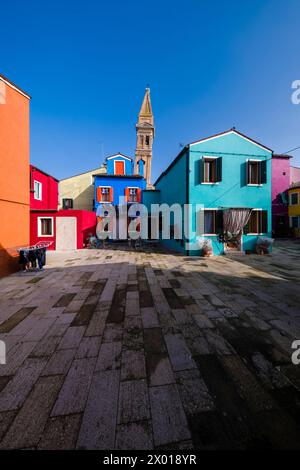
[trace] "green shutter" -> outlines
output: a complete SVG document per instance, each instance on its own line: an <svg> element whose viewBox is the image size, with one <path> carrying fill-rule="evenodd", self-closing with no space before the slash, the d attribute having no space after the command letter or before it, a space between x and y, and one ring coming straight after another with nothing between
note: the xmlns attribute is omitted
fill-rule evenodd
<svg viewBox="0 0 300 470"><path fill-rule="evenodd" d="M201 183L205 182L204 181L204 159L205 157L203 156L200 163L201 170L200 179Z"/></svg>
<svg viewBox="0 0 300 470"><path fill-rule="evenodd" d="M246 184L249 184L250 182L250 167L249 160L247 160L246 163Z"/></svg>
<svg viewBox="0 0 300 470"><path fill-rule="evenodd" d="M216 182L218 182L222 181L222 157L218 157L216 161Z"/></svg>
<svg viewBox="0 0 300 470"><path fill-rule="evenodd" d="M288 204L288 200L286 191L282 192L280 194L282 204Z"/></svg>
<svg viewBox="0 0 300 470"><path fill-rule="evenodd" d="M260 232L263 233L267 233L268 231L268 212L266 210L262 210L264 211L261 211L261 223Z"/></svg>
<svg viewBox="0 0 300 470"><path fill-rule="evenodd" d="M216 233L218 234L222 234L223 232L223 211L221 210L217 210L216 213Z"/></svg>
<svg viewBox="0 0 300 470"><path fill-rule="evenodd" d="M266 184L267 180L267 164L266 160L262 161L261 161L259 165L259 183L262 184Z"/></svg>
<svg viewBox="0 0 300 470"><path fill-rule="evenodd" d="M205 233L204 218L204 210L201 210L201 209L194 215L196 215L195 219L196 225L196 234L199 235Z"/></svg>

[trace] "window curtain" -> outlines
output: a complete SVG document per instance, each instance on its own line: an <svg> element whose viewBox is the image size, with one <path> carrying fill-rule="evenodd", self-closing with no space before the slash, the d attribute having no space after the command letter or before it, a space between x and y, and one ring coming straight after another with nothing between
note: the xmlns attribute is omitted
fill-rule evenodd
<svg viewBox="0 0 300 470"><path fill-rule="evenodd" d="M214 233L213 220L213 212L211 211L205 211L204 216L204 233Z"/></svg>
<svg viewBox="0 0 300 470"><path fill-rule="evenodd" d="M232 234L237 235L241 233L244 227L248 223L251 213L252 209L240 208L234 209L225 209L223 215L223 226L224 232L228 232Z"/></svg>

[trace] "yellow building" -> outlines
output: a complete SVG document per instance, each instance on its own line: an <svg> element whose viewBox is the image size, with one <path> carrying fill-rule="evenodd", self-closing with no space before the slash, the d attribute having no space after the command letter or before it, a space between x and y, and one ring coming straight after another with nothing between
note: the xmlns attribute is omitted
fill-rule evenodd
<svg viewBox="0 0 300 470"><path fill-rule="evenodd" d="M86 210L93 211L93 199L94 195L93 190L93 176L91 175L106 173L106 169L103 165L102 167L83 173L76 175L63 179L59 183L59 193L60 209L67 209Z"/></svg>
<svg viewBox="0 0 300 470"><path fill-rule="evenodd" d="M288 191L288 196L289 208L288 206L289 222L290 228L293 236L299 237L300 235L300 184L291 187Z"/></svg>

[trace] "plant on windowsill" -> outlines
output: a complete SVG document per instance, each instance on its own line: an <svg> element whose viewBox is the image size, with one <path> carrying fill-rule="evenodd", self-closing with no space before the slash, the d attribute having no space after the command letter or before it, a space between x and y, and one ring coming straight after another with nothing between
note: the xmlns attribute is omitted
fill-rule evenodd
<svg viewBox="0 0 300 470"><path fill-rule="evenodd" d="M240 242L239 239L239 234L235 234L230 232L223 232L219 234L218 239L220 243L225 243L230 246L233 247L238 247Z"/></svg>

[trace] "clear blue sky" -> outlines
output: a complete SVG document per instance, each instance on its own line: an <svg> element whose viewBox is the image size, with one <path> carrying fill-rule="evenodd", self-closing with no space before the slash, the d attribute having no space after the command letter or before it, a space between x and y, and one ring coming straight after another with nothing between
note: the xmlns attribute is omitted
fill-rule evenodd
<svg viewBox="0 0 300 470"><path fill-rule="evenodd" d="M61 178L97 167L105 156L119 151L134 156L135 138L135 124L145 87L149 82L156 127L152 177L153 181L179 152L179 145L225 130L233 126L278 152L283 152L300 145L300 107L291 103L291 83L300 77L300 39L299 28L300 0L245 0L241 1L175 0L124 0L46 1L17 0L2 3L0 36L1 42L0 71L32 95L31 108L31 162L57 177ZM300 151L295 151L293 163L300 165Z"/></svg>

